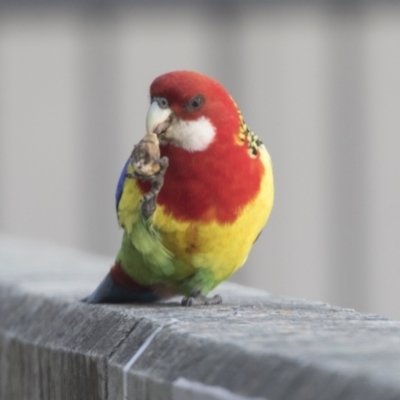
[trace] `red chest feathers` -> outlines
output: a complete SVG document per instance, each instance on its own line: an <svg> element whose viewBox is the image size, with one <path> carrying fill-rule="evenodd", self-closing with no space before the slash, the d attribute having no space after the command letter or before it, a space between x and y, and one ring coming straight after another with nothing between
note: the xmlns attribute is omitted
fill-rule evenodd
<svg viewBox="0 0 400 400"><path fill-rule="evenodd" d="M169 166L165 176L164 185L159 193L158 204L163 205L179 220L197 220L210 221L215 220L222 223L233 222L243 207L256 196L259 191L264 169L259 158L250 158L244 146L227 146L215 144L204 151L191 153L177 147L169 145L161 147L162 155L169 157ZM144 192L149 191L149 184L145 182L138 182Z"/></svg>

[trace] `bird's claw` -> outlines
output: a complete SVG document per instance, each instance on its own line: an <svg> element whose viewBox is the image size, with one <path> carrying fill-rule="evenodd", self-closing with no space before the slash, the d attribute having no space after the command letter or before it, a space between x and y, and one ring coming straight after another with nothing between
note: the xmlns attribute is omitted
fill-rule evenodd
<svg viewBox="0 0 400 400"><path fill-rule="evenodd" d="M156 209L156 204L157 196L155 195L147 199L145 197L141 205L141 211L143 216L146 220L150 218L154 213Z"/></svg>
<svg viewBox="0 0 400 400"><path fill-rule="evenodd" d="M192 294L188 297L184 297L181 302L181 305L184 306L188 307L200 305L215 305L222 304L222 299L220 295L216 295L210 298L207 297L199 294L195 295Z"/></svg>
<svg viewBox="0 0 400 400"><path fill-rule="evenodd" d="M150 191L143 196L141 207L142 214L145 219L150 218L154 213L156 209L157 203L156 205L158 195L164 183L164 176L168 166L168 157L163 157L157 161L161 168L156 174L145 178L151 182L151 187Z"/></svg>

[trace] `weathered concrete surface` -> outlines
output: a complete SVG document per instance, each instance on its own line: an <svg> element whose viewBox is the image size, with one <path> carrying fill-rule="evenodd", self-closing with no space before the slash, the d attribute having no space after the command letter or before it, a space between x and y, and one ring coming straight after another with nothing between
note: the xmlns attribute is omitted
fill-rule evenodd
<svg viewBox="0 0 400 400"><path fill-rule="evenodd" d="M77 299L90 292L109 268L110 260L53 247L0 236L0 319L0 399L56 400L61 399L165 399L169 400L198 399L289 399L330 399L400 399L400 323L374 315L359 314L354 311L296 299L284 298L232 284L221 285L217 291L224 297L224 305L212 307L182 308L177 301L157 305L92 306L79 303Z"/></svg>

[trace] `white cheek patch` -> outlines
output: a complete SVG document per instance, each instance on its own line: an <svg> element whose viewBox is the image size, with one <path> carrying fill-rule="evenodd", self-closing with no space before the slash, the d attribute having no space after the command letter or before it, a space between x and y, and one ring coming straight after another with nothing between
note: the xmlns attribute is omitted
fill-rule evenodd
<svg viewBox="0 0 400 400"><path fill-rule="evenodd" d="M214 127L206 117L203 116L194 121L185 121L179 120L166 132L165 137L167 139L172 143L187 150L192 152L205 150L214 139L216 132Z"/></svg>

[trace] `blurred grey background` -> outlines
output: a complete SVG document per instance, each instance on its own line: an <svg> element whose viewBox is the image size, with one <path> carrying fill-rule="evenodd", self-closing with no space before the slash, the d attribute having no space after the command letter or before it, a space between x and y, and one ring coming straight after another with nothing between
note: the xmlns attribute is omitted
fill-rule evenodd
<svg viewBox="0 0 400 400"><path fill-rule="evenodd" d="M246 265L232 279L273 293L329 302L400 319L400 148L400 5L396 2L375 1L285 2L220 1L119 3L110 1L73 3L60 1L31 5L3 1L0 5L0 232L40 239L113 257L117 251L121 235L115 216L114 192L119 173L133 146L144 133L149 84L158 74L177 69L191 69L210 75L223 83L237 101L249 125L265 142L273 158L276 183L276 202L269 222Z"/></svg>

